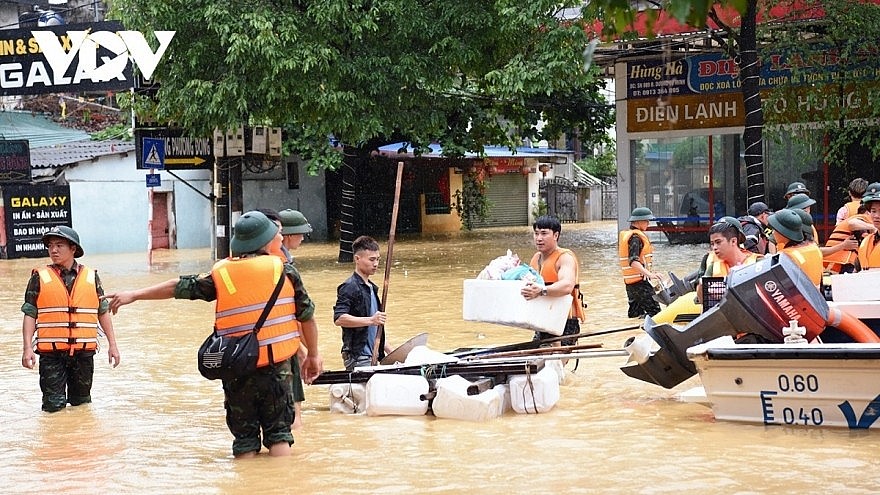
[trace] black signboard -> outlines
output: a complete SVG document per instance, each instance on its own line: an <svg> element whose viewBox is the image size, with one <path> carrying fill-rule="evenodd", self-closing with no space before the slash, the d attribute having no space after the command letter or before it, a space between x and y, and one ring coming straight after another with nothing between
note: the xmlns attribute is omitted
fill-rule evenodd
<svg viewBox="0 0 880 495"><path fill-rule="evenodd" d="M31 167L29 147L29 142L26 140L0 140L0 184L5 183L30 182L31 178Z"/></svg>
<svg viewBox="0 0 880 495"><path fill-rule="evenodd" d="M81 43L76 47L68 32L79 31L115 33L124 29L122 23L115 21L36 27L28 29L0 29L0 81L0 95L14 95L97 91L126 89L134 86L131 63L127 62L123 65L115 63L118 57L128 57L124 45L111 47L90 42ZM57 35L58 45L69 57L62 60L48 60L34 36L33 31L50 31ZM75 55L69 55L69 51L76 49ZM91 73L96 68L104 69ZM80 56L86 50L86 57ZM88 64L97 67L84 67Z"/></svg>
<svg viewBox="0 0 880 495"><path fill-rule="evenodd" d="M155 165L155 158L152 163L144 163L151 161L150 157L159 154L150 152L157 139L164 141L164 153L162 160L165 170L194 170L199 169L212 170L214 165L213 146L212 137L202 137L186 135L185 130L178 128L136 128L134 132L136 145L137 169L144 169L160 168ZM145 138L151 149L144 149L144 143Z"/></svg>
<svg viewBox="0 0 880 495"><path fill-rule="evenodd" d="M5 230L7 235L6 255L9 259L47 257L48 253L41 239L42 235L54 226L72 226L72 221L69 186L43 185L4 185L3 190Z"/></svg>

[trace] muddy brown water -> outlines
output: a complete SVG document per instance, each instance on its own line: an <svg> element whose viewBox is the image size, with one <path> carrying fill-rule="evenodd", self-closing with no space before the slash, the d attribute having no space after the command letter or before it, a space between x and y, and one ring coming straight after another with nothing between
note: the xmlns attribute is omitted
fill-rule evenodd
<svg viewBox="0 0 880 495"><path fill-rule="evenodd" d="M123 308L114 319L123 364L111 370L105 352L97 355L93 403L52 414L41 413L37 371L21 368L21 304L29 270L43 260L3 260L0 264L0 313L6 338L1 340L0 385L0 477L3 493L182 493L215 494L258 493L398 494L471 492L491 494L534 493L877 493L880 480L880 437L877 432L717 423L708 408L678 401L677 394L699 383L695 377L671 391L634 380L618 371L625 359L619 356L582 360L576 371L571 361L559 404L545 415L519 415L511 413L485 424L424 417L373 417L330 414L327 387L307 387L303 430L296 433L292 457L232 461L219 384L202 379L195 367L195 350L211 326L213 304L197 301L143 301ZM473 277L492 259L510 249L526 259L534 252L528 227L430 236L397 236L388 294L388 336L395 345L420 332L429 332L429 348L440 350L520 342L532 336L527 330L461 320L462 280ZM586 331L598 331L635 324L626 317L625 293L616 264L616 234L612 222L564 225L561 245L575 250L581 261L582 282L589 305ZM336 264L337 244L306 243L294 254L315 305L326 369L341 369L340 332L331 322L336 286L350 274L353 266ZM83 257L84 262L98 269L107 291L144 286L185 273L205 272L212 266L208 249L155 252L151 266L145 254ZM695 269L706 246L670 246L657 237L657 268L683 275ZM636 330L582 340L617 349ZM375 278L381 288L384 264Z"/></svg>

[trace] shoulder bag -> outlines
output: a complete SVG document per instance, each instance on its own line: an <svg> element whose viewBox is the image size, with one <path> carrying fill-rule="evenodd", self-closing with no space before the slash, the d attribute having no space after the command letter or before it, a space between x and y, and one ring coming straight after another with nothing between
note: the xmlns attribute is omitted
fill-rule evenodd
<svg viewBox="0 0 880 495"><path fill-rule="evenodd" d="M240 336L218 336L216 330L216 325L212 332L201 345L198 351L198 368L201 375L210 380L227 380L249 375L257 369L257 363L259 355L259 345L258 334L277 298L287 275L283 272L271 296L261 314L252 331Z"/></svg>

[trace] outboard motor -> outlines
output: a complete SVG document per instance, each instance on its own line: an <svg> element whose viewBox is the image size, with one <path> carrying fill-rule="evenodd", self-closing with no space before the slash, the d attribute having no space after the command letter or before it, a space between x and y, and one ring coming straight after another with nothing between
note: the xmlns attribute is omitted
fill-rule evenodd
<svg viewBox="0 0 880 495"><path fill-rule="evenodd" d="M823 331L828 320L829 308L823 296L795 262L788 257L777 254L730 272L727 279L727 291L718 305L704 312L681 330L669 324L657 325L647 316L644 327L646 333L660 346L659 350L640 356L632 355L629 364L620 369L629 376L668 388L672 388L697 373L695 366L686 356L687 348L724 336L736 336L742 334L755 334L770 342L783 342L782 330L793 320L806 329L806 340L812 340ZM636 350L645 346L634 346Z"/></svg>
<svg viewBox="0 0 880 495"><path fill-rule="evenodd" d="M657 292L653 297L654 300L663 305L668 306L679 297L693 291L696 285L696 279L698 276L696 272L686 276L684 280L680 279L672 272L668 272L670 282L669 286Z"/></svg>

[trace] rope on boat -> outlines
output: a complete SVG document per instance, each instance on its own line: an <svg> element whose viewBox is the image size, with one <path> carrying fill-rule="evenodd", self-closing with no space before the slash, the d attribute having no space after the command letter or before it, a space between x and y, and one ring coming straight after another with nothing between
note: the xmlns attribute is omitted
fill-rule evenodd
<svg viewBox="0 0 880 495"><path fill-rule="evenodd" d="M532 403L535 414L539 414L539 411L537 409L535 394L535 389L534 384L532 380L531 371L529 366L525 366L525 371L526 381L530 392L532 397ZM524 386L523 391L523 401L524 405L527 405L526 396L526 389Z"/></svg>
<svg viewBox="0 0 880 495"><path fill-rule="evenodd" d="M348 399L351 403L350 407L352 407L353 413L356 414L359 412L359 404L354 400L353 391L353 383L351 379L352 375L353 374L349 373L349 381L348 383L349 387L347 392L343 399Z"/></svg>

